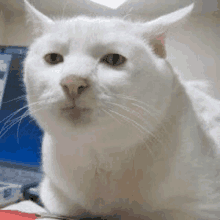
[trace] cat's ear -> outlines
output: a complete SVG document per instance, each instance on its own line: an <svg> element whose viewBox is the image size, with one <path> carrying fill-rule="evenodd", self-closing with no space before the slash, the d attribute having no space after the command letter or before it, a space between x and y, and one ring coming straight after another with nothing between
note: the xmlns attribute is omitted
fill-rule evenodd
<svg viewBox="0 0 220 220"><path fill-rule="evenodd" d="M149 42L152 47L155 54L162 58L166 58L165 41L166 35L169 30L170 29L177 26L178 25L186 20L186 19L190 14L194 6L194 4L192 4L182 9L178 10L174 12L160 17L147 23L143 24L142 29L143 36L148 39Z"/></svg>
<svg viewBox="0 0 220 220"><path fill-rule="evenodd" d="M39 35L40 35L45 31L54 23L51 19L40 12L36 9L26 0L24 0L25 9L27 17L27 21L31 23L34 33L34 34Z"/></svg>

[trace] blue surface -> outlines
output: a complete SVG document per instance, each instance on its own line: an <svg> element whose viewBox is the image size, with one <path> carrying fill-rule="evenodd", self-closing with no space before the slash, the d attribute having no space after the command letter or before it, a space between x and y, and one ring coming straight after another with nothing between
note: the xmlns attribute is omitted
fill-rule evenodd
<svg viewBox="0 0 220 220"><path fill-rule="evenodd" d="M29 116L21 118L28 109L26 100L26 93L25 88L23 82L23 62L28 48L22 47L7 47L3 49L0 55L0 60L4 60L8 67L5 72L5 74L1 72L1 78L6 77L7 78L4 91L3 100L1 105L0 116L0 161L9 162L20 164L28 166L40 166L41 157L40 154L41 142L42 136L42 132L38 126L33 119ZM17 98L22 97L21 100ZM24 108L20 110L23 106Z"/></svg>

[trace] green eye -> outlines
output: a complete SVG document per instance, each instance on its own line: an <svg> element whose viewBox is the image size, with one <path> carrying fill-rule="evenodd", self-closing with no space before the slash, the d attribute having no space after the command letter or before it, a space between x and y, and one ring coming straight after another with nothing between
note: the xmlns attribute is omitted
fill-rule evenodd
<svg viewBox="0 0 220 220"><path fill-rule="evenodd" d="M108 54L104 56L101 60L101 62L105 63L112 66L118 66L123 64L126 60L127 59L123 56L119 54Z"/></svg>
<svg viewBox="0 0 220 220"><path fill-rule="evenodd" d="M48 53L50 54L46 54L44 58L46 62L53 65L63 62L64 60L62 55L55 53Z"/></svg>

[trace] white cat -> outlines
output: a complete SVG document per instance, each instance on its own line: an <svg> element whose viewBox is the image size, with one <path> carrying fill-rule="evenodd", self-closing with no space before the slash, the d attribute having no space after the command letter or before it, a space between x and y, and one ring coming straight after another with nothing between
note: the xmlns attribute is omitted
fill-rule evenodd
<svg viewBox="0 0 220 220"><path fill-rule="evenodd" d="M81 16L70 19L52 20L38 11L25 0L26 8L30 19L37 34L37 38L31 45L24 64L24 79L27 89L27 95L31 113L45 132L42 145L42 154L44 178L41 184L40 196L45 206L52 214L71 216L76 216L86 212L96 216L120 215L122 220L137 219L173 219L178 220L207 218L212 219L220 219L220 197L218 187L220 165L216 146L204 131L201 122L184 85L166 59L164 41L166 33L173 27L184 21L193 9L193 4L175 12L146 23L135 23L116 18L106 18L102 17L92 18Z"/></svg>

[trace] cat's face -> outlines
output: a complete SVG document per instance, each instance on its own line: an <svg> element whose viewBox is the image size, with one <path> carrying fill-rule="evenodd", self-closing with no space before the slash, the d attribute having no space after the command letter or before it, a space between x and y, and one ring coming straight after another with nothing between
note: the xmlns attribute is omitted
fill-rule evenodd
<svg viewBox="0 0 220 220"><path fill-rule="evenodd" d="M135 129L145 127L150 131L155 127L155 123L161 120L164 116L169 105L173 86L173 72L170 66L158 51L162 45L162 40L154 42L152 36L152 28L150 25L148 30L142 31L144 24L137 24L128 22L118 19L112 19L77 17L79 18L57 21L45 20L44 30L40 36L34 42L30 47L25 63L25 75L24 79L27 89L27 94L31 112L46 131L54 131L60 128L74 129L83 128L84 130L99 126L108 126L109 123L114 123L118 126L127 126L126 122L133 123Z"/></svg>

